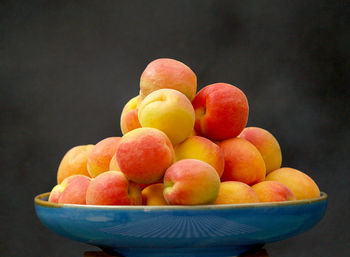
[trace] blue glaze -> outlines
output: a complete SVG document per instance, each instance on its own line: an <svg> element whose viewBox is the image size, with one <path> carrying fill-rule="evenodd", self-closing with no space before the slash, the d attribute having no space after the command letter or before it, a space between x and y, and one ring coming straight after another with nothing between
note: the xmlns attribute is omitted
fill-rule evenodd
<svg viewBox="0 0 350 257"><path fill-rule="evenodd" d="M120 253L126 256L228 256L238 255L254 247L258 247L270 242L282 240L301 233L311 228L319 222L325 214L327 203L327 195L323 192L320 198L309 200L278 203L268 203L229 205L186 206L101 206L63 205L47 203L48 194L39 195L35 199L35 207L37 215L43 224L56 233L68 238L97 246L109 253Z"/></svg>

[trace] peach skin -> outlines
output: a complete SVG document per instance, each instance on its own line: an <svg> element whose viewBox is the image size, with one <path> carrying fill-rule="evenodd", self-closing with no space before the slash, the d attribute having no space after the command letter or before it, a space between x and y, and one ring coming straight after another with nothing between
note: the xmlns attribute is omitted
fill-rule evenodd
<svg viewBox="0 0 350 257"><path fill-rule="evenodd" d="M195 130L194 127L192 131L189 136L189 137L192 136L199 136Z"/></svg>
<svg viewBox="0 0 350 257"><path fill-rule="evenodd" d="M56 185L55 185L51 191L49 197L48 201L50 202L57 203L58 203L59 199L60 196L62 192L65 188L65 187L60 184Z"/></svg>
<svg viewBox="0 0 350 257"><path fill-rule="evenodd" d="M58 184L51 190L48 201L51 202L58 203L60 198L61 194L67 186L72 180L74 180L77 175L74 175L67 177L59 184ZM85 176L84 174L83 176Z"/></svg>
<svg viewBox="0 0 350 257"><path fill-rule="evenodd" d="M296 200L296 198L293 192L285 185L277 181L263 181L252 186L253 190L257 193L260 202L272 202L285 201Z"/></svg>
<svg viewBox="0 0 350 257"><path fill-rule="evenodd" d="M65 154L60 163L58 168L57 175L57 183L59 184L67 177L80 174L81 175L90 176L87 169L87 161L90 154L94 146L94 145L90 144L88 145L84 145L76 146L72 148Z"/></svg>
<svg viewBox="0 0 350 257"><path fill-rule="evenodd" d="M163 176L162 178L155 182L146 184L139 184L141 191L145 188L151 185L156 184L163 183Z"/></svg>
<svg viewBox="0 0 350 257"><path fill-rule="evenodd" d="M160 130L152 128L138 128L127 133L121 139L116 152L116 159L122 172L126 175L128 179L140 184L150 184L159 181L163 176L166 170L174 161L174 149L168 137Z"/></svg>
<svg viewBox="0 0 350 257"><path fill-rule="evenodd" d="M161 58L153 61L147 65L141 76L140 81L140 93L141 99L143 99L152 92L160 89L167 88L177 90L184 94L191 102L194 97L197 89L197 78L194 72L187 66L183 63L179 61L172 59L165 58Z"/></svg>
<svg viewBox="0 0 350 257"><path fill-rule="evenodd" d="M178 91L171 89L161 89L151 93L143 100L139 106L139 111L138 115L140 123L143 127L150 127L158 129L164 132L170 139L173 145L175 145L185 140L192 132L194 127L195 115L193 107L191 103L185 95Z"/></svg>
<svg viewBox="0 0 350 257"><path fill-rule="evenodd" d="M243 139L237 138L231 138L233 139L224 140L218 144L223 152L225 160L224 172L221 178L222 181L239 181L245 183L249 185L255 184L264 180L266 172L265 164L263 159L260 153L255 146L248 141Z"/></svg>
<svg viewBox="0 0 350 257"><path fill-rule="evenodd" d="M120 167L119 166L116 158L116 154L114 154L110 162L109 166L109 170L114 171L120 171Z"/></svg>
<svg viewBox="0 0 350 257"><path fill-rule="evenodd" d="M91 178L87 176L83 175L73 175L71 176L66 178L61 184L64 188L60 195L59 200L58 198L58 203L80 204L86 204L86 192L91 180Z"/></svg>
<svg viewBox="0 0 350 257"><path fill-rule="evenodd" d="M282 160L282 156L280 146L276 139L271 133L264 129L257 127L248 127L243 130L239 136L241 138L247 140L253 144L257 148L261 154L265 162L266 170L266 174L281 167Z"/></svg>
<svg viewBox="0 0 350 257"><path fill-rule="evenodd" d="M118 171L109 171L102 173L92 180L87 190L86 199L86 203L92 205L142 205L142 199L141 192L139 187L136 183L130 182L122 172Z"/></svg>
<svg viewBox="0 0 350 257"><path fill-rule="evenodd" d="M121 114L120 121L120 125L122 133L125 134L130 131L137 128L140 128L141 126L138 119L138 106L141 101L139 96L136 96L128 101L126 105L124 107Z"/></svg>
<svg viewBox="0 0 350 257"><path fill-rule="evenodd" d="M212 204L218 196L220 184L220 179L215 169L210 165L202 161L194 159L185 159L177 162L168 168L164 176L164 197L169 205L191 205Z"/></svg>
<svg viewBox="0 0 350 257"><path fill-rule="evenodd" d="M205 87L199 91L192 102L195 112L196 117L195 126L196 132L200 135L209 138L209 139L219 141L235 137L239 135L246 125L248 118L249 110L248 101L244 93L238 88L232 85L225 83L215 83Z"/></svg>
<svg viewBox="0 0 350 257"><path fill-rule="evenodd" d="M215 168L220 178L223 173L224 169L224 156L219 146L208 139L198 136L193 136L188 138L183 142L179 144L174 147L175 153L175 157L176 161L184 159L197 159L205 162L209 164Z"/></svg>
<svg viewBox="0 0 350 257"><path fill-rule="evenodd" d="M87 164L88 171L91 177L93 177L93 178L102 173L110 170L109 168L111 160L116 151L119 142L121 138L119 137L110 137L102 140L95 145L90 154L88 159Z"/></svg>
<svg viewBox="0 0 350 257"><path fill-rule="evenodd" d="M158 183L147 186L143 189L141 193L142 193L142 204L145 205L167 205L167 203L163 195L163 183Z"/></svg>
<svg viewBox="0 0 350 257"><path fill-rule="evenodd" d="M255 191L248 185L244 183L236 181L225 181L227 182L222 182L221 181L219 194L214 204L235 204L250 203L254 203L259 202L258 196L257 195Z"/></svg>
<svg viewBox="0 0 350 257"><path fill-rule="evenodd" d="M284 167L271 172L266 176L266 181L277 181L289 187L294 194L296 198L296 200L316 198L320 196L320 191L317 185L311 177L304 173L296 169L291 168L287 167Z"/></svg>

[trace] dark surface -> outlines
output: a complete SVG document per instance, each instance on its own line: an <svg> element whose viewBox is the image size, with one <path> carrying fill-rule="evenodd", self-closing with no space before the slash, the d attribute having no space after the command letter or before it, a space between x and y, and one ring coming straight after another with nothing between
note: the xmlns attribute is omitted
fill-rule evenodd
<svg viewBox="0 0 350 257"><path fill-rule="evenodd" d="M197 75L199 88L214 82L228 82L241 88L247 96L250 107L249 126L261 126L274 134L280 143L283 154L283 165L299 169L310 175L329 196L328 210L322 222L305 234L266 246L271 257L289 257L350 256L349 208L350 200L349 183L349 122L350 40L350 1L249 1L124 1L30 1L16 2L2 0L0 4L0 160L1 167L0 256L36 256L81 256L83 252L97 249L58 236L47 230L37 219L33 207L33 196L48 191L56 184L56 171L63 154L73 146L97 142L108 136L120 136L119 118L123 105L132 97L138 94L139 79L143 70L151 60L161 57L175 58L189 65Z"/></svg>
<svg viewBox="0 0 350 257"><path fill-rule="evenodd" d="M239 256L240 257L269 257L269 254L267 250L263 248L259 249L255 249L244 254ZM86 251L88 252L84 252L83 257L123 257L119 255L116 255L112 256L104 252L100 251Z"/></svg>

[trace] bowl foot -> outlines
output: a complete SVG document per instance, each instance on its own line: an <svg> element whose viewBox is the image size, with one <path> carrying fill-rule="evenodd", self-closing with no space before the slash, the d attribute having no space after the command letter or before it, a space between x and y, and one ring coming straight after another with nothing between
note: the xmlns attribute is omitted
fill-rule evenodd
<svg viewBox="0 0 350 257"><path fill-rule="evenodd" d="M197 248L111 248L101 247L102 250L111 255L130 257L136 257L140 256L145 257L164 257L168 256L175 257L198 257L196 256L205 257L213 256L218 257L232 257L237 256L251 250L258 249L264 245L260 245L256 245L234 246L227 247Z"/></svg>

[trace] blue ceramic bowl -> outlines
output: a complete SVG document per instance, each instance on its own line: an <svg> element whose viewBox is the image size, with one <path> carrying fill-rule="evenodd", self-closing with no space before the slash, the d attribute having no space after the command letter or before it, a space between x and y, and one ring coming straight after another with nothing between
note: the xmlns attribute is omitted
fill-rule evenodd
<svg viewBox="0 0 350 257"><path fill-rule="evenodd" d="M97 246L106 252L111 254L115 253L127 256L222 256L234 256L256 247L260 247L267 243L282 240L301 233L313 227L321 220L325 213L327 204L327 194L322 193L319 198L286 202L228 205L176 206L103 206L60 204L48 203L49 192L35 197L35 207L37 215L43 224L55 233L74 240Z"/></svg>

